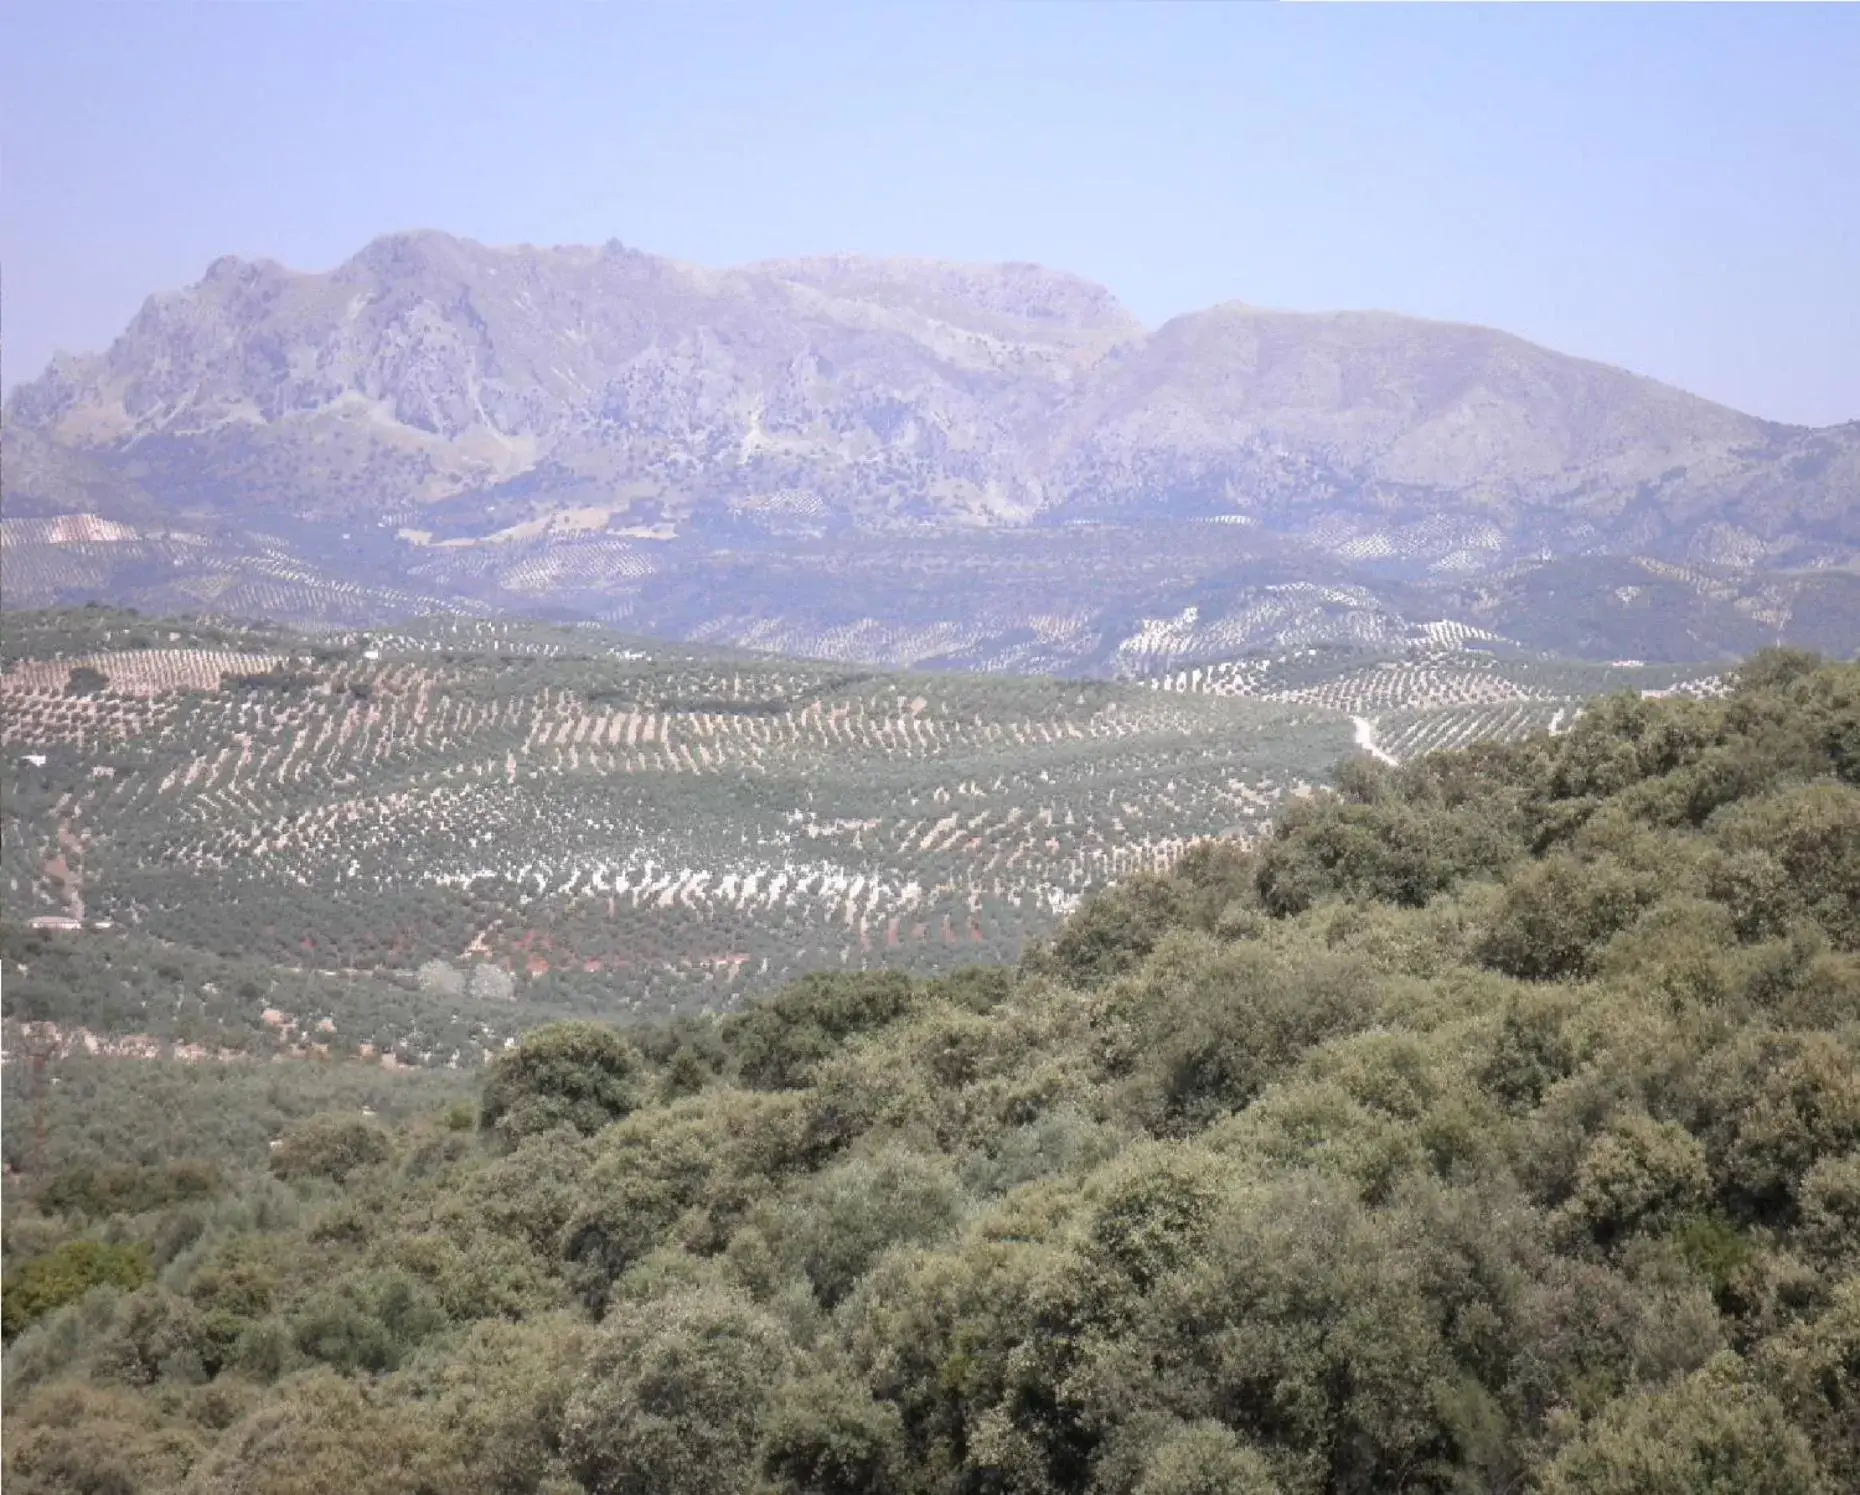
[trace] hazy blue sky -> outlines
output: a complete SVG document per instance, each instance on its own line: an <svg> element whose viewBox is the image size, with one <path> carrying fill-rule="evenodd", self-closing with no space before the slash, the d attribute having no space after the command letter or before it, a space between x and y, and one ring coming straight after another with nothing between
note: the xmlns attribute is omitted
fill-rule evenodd
<svg viewBox="0 0 1860 1495"><path fill-rule="evenodd" d="M384 230L434 226L496 243L607 240L712 264L828 249L1037 261L1102 280L1149 322L1227 298L1300 309L1369 306L1502 326L1562 349L1616 362L1769 417L1826 423L1860 416L1860 7L1468 8L897 4L813 5L112 4L6 3L0 50L0 236L7 383L36 374L54 348L102 348L150 292L194 281L217 254L269 255L299 269L327 269Z"/></svg>

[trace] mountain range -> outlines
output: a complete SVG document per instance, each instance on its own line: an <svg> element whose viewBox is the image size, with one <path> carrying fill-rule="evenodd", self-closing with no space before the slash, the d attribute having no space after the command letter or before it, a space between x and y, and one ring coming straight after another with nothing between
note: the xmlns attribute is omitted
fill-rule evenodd
<svg viewBox="0 0 1860 1495"><path fill-rule="evenodd" d="M594 619L640 632L886 663L1134 674L1260 648L1453 636L1605 658L1706 659L1788 639L1847 654L1860 644L1860 422L1818 430L1769 423L1617 369L1552 352L1498 331L1371 312L1307 314L1225 304L1147 329L1101 286L1040 267L831 256L710 270L624 248L495 248L428 231L384 237L324 275L223 257L192 288L151 298L106 353L61 358L7 399L0 569L9 608L96 601L354 626L432 610Z"/></svg>

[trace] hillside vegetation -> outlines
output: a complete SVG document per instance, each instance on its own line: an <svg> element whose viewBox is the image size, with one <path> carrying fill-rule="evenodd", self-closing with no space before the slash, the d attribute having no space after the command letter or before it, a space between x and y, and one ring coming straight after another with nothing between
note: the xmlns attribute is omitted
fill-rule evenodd
<svg viewBox="0 0 1860 1495"><path fill-rule="evenodd" d="M392 1122L355 1106L290 1122L257 1168L237 1137L195 1161L153 1161L99 1123L93 1156L6 1200L7 1491L414 1492L1240 1495L1405 1491L1569 1495L1831 1495L1860 1487L1860 669L1775 653L1754 659L1723 700L1607 699L1565 733L1344 772L1339 788L1286 808L1258 851L1208 842L1167 874L1126 877L1013 968L813 975L736 1015L619 1030L575 1021L537 1030L487 1070L479 1097Z"/></svg>

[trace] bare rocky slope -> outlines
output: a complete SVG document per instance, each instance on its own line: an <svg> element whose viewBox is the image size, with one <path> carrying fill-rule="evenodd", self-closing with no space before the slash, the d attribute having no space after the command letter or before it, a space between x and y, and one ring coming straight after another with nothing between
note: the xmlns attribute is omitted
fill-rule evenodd
<svg viewBox="0 0 1860 1495"><path fill-rule="evenodd" d="M1769 424L1609 367L1556 354L1499 332L1373 313L1297 314L1223 305L1146 331L1103 287L1038 267L822 257L711 271L622 248L501 248L420 232L382 238L327 275L222 258L195 287L151 299L105 354L62 358L7 401L4 559L9 607L90 599L351 623L433 608L542 610L693 636L878 660L1089 669L1120 667L1133 639L1167 625L1206 635L1189 653L1338 637L1381 642L1442 616L1530 640L1532 617L1480 617L1475 597L1534 597L1536 569L1599 554L1647 568L1659 587L1623 581L1581 604L1603 620L1581 636L1591 652L1722 654L1800 632L1844 638L1860 583L1860 423L1818 431ZM1636 600L1678 584L1690 598L1687 622L1637 623Z"/></svg>

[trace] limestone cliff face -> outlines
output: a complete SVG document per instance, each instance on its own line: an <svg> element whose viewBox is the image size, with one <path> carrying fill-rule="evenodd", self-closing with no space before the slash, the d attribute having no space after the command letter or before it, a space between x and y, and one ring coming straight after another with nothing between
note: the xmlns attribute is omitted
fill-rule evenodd
<svg viewBox="0 0 1860 1495"><path fill-rule="evenodd" d="M254 463L278 480L247 496L266 505L412 509L528 476L539 489L599 490L620 505L647 498L680 515L726 495L752 496L763 478L817 490L850 515L880 515L913 498L929 511L1036 507L1025 495L1036 436L1084 370L1141 329L1102 289L1030 266L970 267L821 258L716 273L623 249L491 249L431 233L381 239L328 275L297 275L271 263L219 260L196 287L151 299L114 346L99 358L63 360L12 400L8 420L73 448L121 452L152 439L194 474L227 479Z"/></svg>

